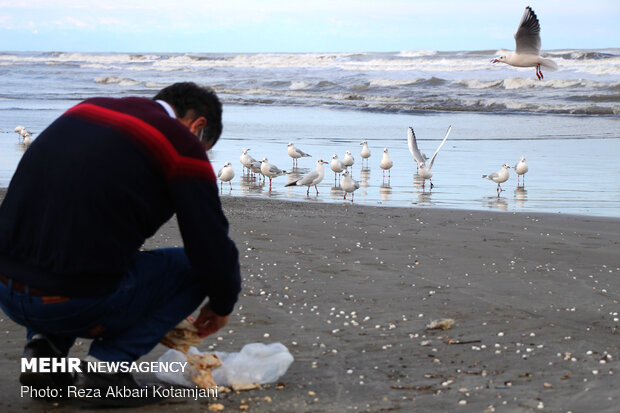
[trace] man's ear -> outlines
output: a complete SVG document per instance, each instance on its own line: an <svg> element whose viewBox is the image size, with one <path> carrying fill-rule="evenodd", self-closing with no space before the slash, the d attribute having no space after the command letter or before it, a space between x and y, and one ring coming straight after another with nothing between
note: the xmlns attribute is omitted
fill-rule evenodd
<svg viewBox="0 0 620 413"><path fill-rule="evenodd" d="M198 136L199 132L206 127L207 123L207 121L205 117L201 116L193 120L189 126L190 131L194 134Z"/></svg>

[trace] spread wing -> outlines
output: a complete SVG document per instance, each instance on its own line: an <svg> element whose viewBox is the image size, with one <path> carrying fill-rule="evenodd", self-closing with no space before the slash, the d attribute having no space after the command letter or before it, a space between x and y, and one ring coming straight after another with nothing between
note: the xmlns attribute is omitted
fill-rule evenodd
<svg viewBox="0 0 620 413"><path fill-rule="evenodd" d="M430 161L428 168L431 169L435 159L439 151L446 141L451 131L451 127L450 125L445 136L443 140L438 147L435 152Z"/></svg>
<svg viewBox="0 0 620 413"><path fill-rule="evenodd" d="M515 37L516 47L515 52L519 54L530 54L539 55L541 46L540 29L539 21L533 10L528 6L525 10L518 29L514 36Z"/></svg>
<svg viewBox="0 0 620 413"><path fill-rule="evenodd" d="M417 163L420 164L424 163L426 161L426 157L422 154L417 145L415 134L413 128L409 126L408 133L408 143L409 149Z"/></svg>

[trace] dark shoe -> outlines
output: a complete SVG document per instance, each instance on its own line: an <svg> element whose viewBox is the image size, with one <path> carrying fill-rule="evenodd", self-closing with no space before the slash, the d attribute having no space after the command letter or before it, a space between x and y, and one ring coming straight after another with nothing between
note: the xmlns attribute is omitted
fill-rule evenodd
<svg viewBox="0 0 620 413"><path fill-rule="evenodd" d="M29 386L35 389L63 389L74 381L71 373L62 373L22 372L19 379L21 384L25 386ZM26 345L24 349L23 357L27 359L40 358L58 358L62 360L63 356L59 350L42 334L36 334Z"/></svg>
<svg viewBox="0 0 620 413"><path fill-rule="evenodd" d="M130 373L102 373L88 372L83 369L81 373L76 373L74 383L75 391L68 395L74 399L84 401L95 404L99 406L118 407L135 407L147 405L163 401L166 398L153 391L153 386L140 386Z"/></svg>

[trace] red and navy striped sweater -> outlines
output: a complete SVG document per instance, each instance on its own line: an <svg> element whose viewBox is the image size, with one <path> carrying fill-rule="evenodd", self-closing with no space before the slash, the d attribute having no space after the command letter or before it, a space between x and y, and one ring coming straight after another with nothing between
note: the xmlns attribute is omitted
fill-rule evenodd
<svg viewBox="0 0 620 413"><path fill-rule="evenodd" d="M199 140L179 121L170 117L158 102L143 98L92 98L72 107L41 133L24 154L17 168L0 209L0 274L53 294L76 297L99 296L113 291L133 255L148 237L176 213L186 252L193 267L204 276L212 295L209 300L215 312L224 316L232 311L240 290L238 251L228 235L228 222L222 210L213 169Z"/></svg>

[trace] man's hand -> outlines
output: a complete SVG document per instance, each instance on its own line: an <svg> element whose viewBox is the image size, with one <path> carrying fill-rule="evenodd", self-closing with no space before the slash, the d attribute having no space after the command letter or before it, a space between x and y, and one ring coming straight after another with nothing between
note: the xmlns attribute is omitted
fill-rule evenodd
<svg viewBox="0 0 620 413"><path fill-rule="evenodd" d="M198 333L201 338L203 338L216 332L226 325L230 316L218 316L207 304L202 307L199 315L197 320L194 322L194 326L198 329Z"/></svg>

